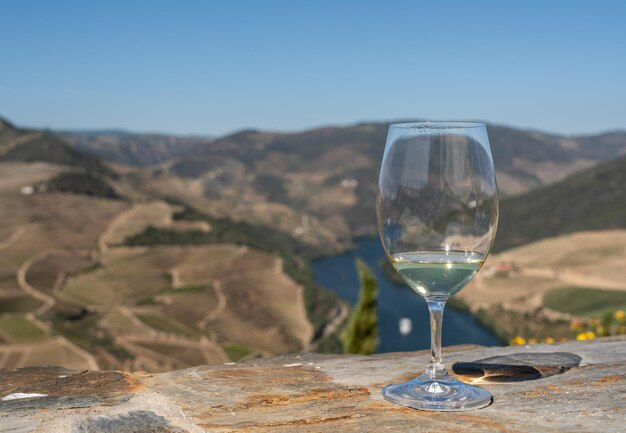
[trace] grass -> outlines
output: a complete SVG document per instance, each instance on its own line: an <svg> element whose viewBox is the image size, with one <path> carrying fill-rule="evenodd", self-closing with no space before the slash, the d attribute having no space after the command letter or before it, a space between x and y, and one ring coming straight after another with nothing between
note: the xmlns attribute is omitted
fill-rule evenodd
<svg viewBox="0 0 626 433"><path fill-rule="evenodd" d="M221 346L226 353L231 361L235 362L241 359L251 353L252 353L252 349L246 346L240 344L234 343L228 343Z"/></svg>
<svg viewBox="0 0 626 433"><path fill-rule="evenodd" d="M173 319L159 313L137 313L136 316L142 321L152 328L161 332L185 336L191 338L197 338L202 335L201 333L184 325Z"/></svg>
<svg viewBox="0 0 626 433"><path fill-rule="evenodd" d="M575 288L565 288L553 289L546 294L543 301L545 306L554 310L579 316L594 317L601 317L608 312L626 308L626 292L589 288Z"/></svg>
<svg viewBox="0 0 626 433"><path fill-rule="evenodd" d="M0 317L0 331L14 343L29 343L44 340L47 335L45 331L23 315L4 315Z"/></svg>

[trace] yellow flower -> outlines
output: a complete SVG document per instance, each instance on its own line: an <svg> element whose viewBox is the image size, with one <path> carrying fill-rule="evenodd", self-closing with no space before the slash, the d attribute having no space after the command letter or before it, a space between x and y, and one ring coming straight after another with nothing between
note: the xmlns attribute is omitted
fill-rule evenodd
<svg viewBox="0 0 626 433"><path fill-rule="evenodd" d="M537 339L532 338L528 340L528 344L537 344Z"/></svg>
<svg viewBox="0 0 626 433"><path fill-rule="evenodd" d="M509 342L512 345L522 345L526 344L526 340L522 337L521 336L517 336Z"/></svg>
<svg viewBox="0 0 626 433"><path fill-rule="evenodd" d="M555 342L554 338L550 337L548 337L544 339L545 343L550 344Z"/></svg>
<svg viewBox="0 0 626 433"><path fill-rule="evenodd" d="M596 338L596 334L592 331L590 331L583 333L579 333L576 337L577 340L587 340Z"/></svg>
<svg viewBox="0 0 626 433"><path fill-rule="evenodd" d="M622 310L617 310L613 315L613 317L617 320L624 320L626 317L626 312L625 312Z"/></svg>

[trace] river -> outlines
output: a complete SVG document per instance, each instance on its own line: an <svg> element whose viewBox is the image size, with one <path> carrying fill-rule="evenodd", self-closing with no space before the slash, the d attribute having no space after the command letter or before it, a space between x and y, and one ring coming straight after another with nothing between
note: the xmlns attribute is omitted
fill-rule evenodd
<svg viewBox="0 0 626 433"><path fill-rule="evenodd" d="M376 352L411 351L430 348L430 343L428 310L424 299L407 287L397 285L384 276L379 262L386 256L378 238L363 238L355 240L355 250L344 254L315 261L312 265L318 283L331 290L351 305L357 303L359 291L359 283L354 261L358 256L367 263L378 281L379 289L378 301L379 337L380 341ZM462 344L476 344L488 346L503 345L488 329L480 324L471 314L447 308L444 313L442 336L443 346ZM410 318L412 322L412 331L403 336L399 329L400 318Z"/></svg>

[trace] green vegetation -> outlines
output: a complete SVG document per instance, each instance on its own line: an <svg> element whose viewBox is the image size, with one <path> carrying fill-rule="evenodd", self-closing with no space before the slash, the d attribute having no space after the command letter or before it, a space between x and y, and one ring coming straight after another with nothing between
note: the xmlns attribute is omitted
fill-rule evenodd
<svg viewBox="0 0 626 433"><path fill-rule="evenodd" d="M17 284L17 280L15 274L13 273L2 273L4 274L0 274L0 284L3 283L11 282L12 283Z"/></svg>
<svg viewBox="0 0 626 433"><path fill-rule="evenodd" d="M42 305L42 302L35 299L29 296L18 296L20 297L4 298L0 299L0 313L23 313L30 312L34 311Z"/></svg>
<svg viewBox="0 0 626 433"><path fill-rule="evenodd" d="M173 289L168 290L162 293L174 294L193 293L194 293L206 291L209 286L210 288L210 284L196 284L194 285L189 285L181 287L177 287Z"/></svg>
<svg viewBox="0 0 626 433"><path fill-rule="evenodd" d="M551 321L547 320L542 314L534 312L526 312L524 313L505 309L501 306L494 306L487 308L480 308L474 315L480 324L491 330L494 334L502 343L507 344L517 337L522 337L526 340L544 340L547 338L551 338L555 340L571 338L570 322L565 320Z"/></svg>
<svg viewBox="0 0 626 433"><path fill-rule="evenodd" d="M601 317L617 309L626 309L626 292L588 288L575 288L560 288L549 291L544 297L543 303L547 307L553 310L572 314L577 316L596 317Z"/></svg>
<svg viewBox="0 0 626 433"><path fill-rule="evenodd" d="M579 320L579 319L572 320L571 328L577 340L583 340L592 339L598 337L602 337L620 335L626 335L626 312L622 309L617 310L610 310L603 314L601 319L596 318Z"/></svg>
<svg viewBox="0 0 626 433"><path fill-rule="evenodd" d="M10 339L13 343L29 343L44 340L46 337L46 332L22 314L6 314L1 316L0 317L0 332Z"/></svg>
<svg viewBox="0 0 626 433"><path fill-rule="evenodd" d="M127 238L124 244L130 246L136 246L175 245L197 245L211 243L215 242L209 234L199 230L191 230L181 231L170 229L157 228L153 226L148 226L143 232Z"/></svg>
<svg viewBox="0 0 626 433"><path fill-rule="evenodd" d="M112 336L106 331L98 326L101 316L94 314L88 314L79 319L73 320L69 320L61 314L56 313L52 318L54 330L62 335L74 344L92 354L97 354L103 350L112 355L119 360L133 359L133 355L123 347L116 344Z"/></svg>
<svg viewBox="0 0 626 433"><path fill-rule="evenodd" d="M190 328L171 318L159 313L137 313L136 316L143 322L154 329L161 332L185 336L191 338L197 338L203 335L198 331Z"/></svg>
<svg viewBox="0 0 626 433"><path fill-rule="evenodd" d="M100 162L99 158L84 154L70 147L66 142L52 134L46 132L11 149L6 153L0 157L0 160L6 161L34 162L39 161L68 166L80 169L88 173L95 173L107 176L115 179L118 175Z"/></svg>
<svg viewBox="0 0 626 433"><path fill-rule="evenodd" d="M159 303L155 297L155 296L151 294L147 297L143 299L139 300L134 304L137 306L150 306L159 305Z"/></svg>
<svg viewBox="0 0 626 433"><path fill-rule="evenodd" d="M283 261L283 271L297 283L303 287L303 292L304 302L308 318L314 329L314 340L318 340L322 334L332 311L339 306L340 300L336 295L316 283L314 279L313 273L308 263L291 258L293 259Z"/></svg>
<svg viewBox="0 0 626 433"><path fill-rule="evenodd" d="M344 349L343 344L339 335L341 334L346 325L346 321L344 321L342 325L334 332L330 334L319 339L314 351L318 353L328 353L339 354L344 353Z"/></svg>
<svg viewBox="0 0 626 433"><path fill-rule="evenodd" d="M50 180L46 184L49 190L65 192L100 197L115 199L121 198L112 187L107 182L96 176L89 174L74 172L64 172Z"/></svg>
<svg viewBox="0 0 626 433"><path fill-rule="evenodd" d="M195 245L217 243L228 243L246 245L253 248L283 257L290 256L306 257L311 258L322 254L322 250L317 250L304 244L286 233L261 225L256 225L245 222L231 220L224 218L213 218L189 208L173 214L173 220L199 221L197 220L207 221L211 226L211 230L207 232L196 230L179 231L171 229L163 229L150 226L140 233L126 239L125 244L129 246L172 245Z"/></svg>
<svg viewBox="0 0 626 433"><path fill-rule="evenodd" d="M351 314L349 321L341 336L345 351L346 353L367 354L373 354L378 344L377 319L377 294L378 290L376 280L371 271L362 260L357 259L356 264L358 271L360 283L360 292L358 302Z"/></svg>
<svg viewBox="0 0 626 433"><path fill-rule="evenodd" d="M251 349L246 346L240 344L234 343L225 343L222 347L228 356L230 360L234 362L238 361L246 356L251 353L252 353L252 349Z"/></svg>
<svg viewBox="0 0 626 433"><path fill-rule="evenodd" d="M612 228L626 228L626 207L623 203L626 199L626 157L621 157L567 178L561 182L502 201L500 205L500 219L496 241L493 250L497 252L543 238L584 230L604 230Z"/></svg>
<svg viewBox="0 0 626 433"><path fill-rule="evenodd" d="M130 246L171 245L194 245L218 243L230 243L244 245L279 256L283 259L283 271L297 283L303 287L304 302L308 317L314 328L315 340L321 339L324 328L332 312L341 302L336 295L318 285L315 281L308 260L323 254L323 251L306 245L286 233L265 226L230 220L223 218L213 218L183 204L183 210L172 215L174 220L198 221L207 221L211 226L211 231L206 233L198 230L180 231L150 227L146 228L143 232L126 239L125 244ZM167 200L176 205L182 204L175 200Z"/></svg>
<svg viewBox="0 0 626 433"><path fill-rule="evenodd" d="M461 298L457 296L452 296L447 300L446 305L448 307L458 311L466 312L471 313L471 309L469 304Z"/></svg>

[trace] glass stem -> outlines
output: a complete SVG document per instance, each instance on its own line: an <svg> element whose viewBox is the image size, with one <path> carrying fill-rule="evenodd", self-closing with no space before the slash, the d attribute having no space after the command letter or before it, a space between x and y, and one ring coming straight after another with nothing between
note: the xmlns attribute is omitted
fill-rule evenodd
<svg viewBox="0 0 626 433"><path fill-rule="evenodd" d="M431 360L425 372L425 374L430 380L441 379L448 376L448 373L443 364L442 351L442 345L441 341L442 337L442 318L445 305L447 298L433 298L429 299L426 299L428 305L430 316L431 340Z"/></svg>

